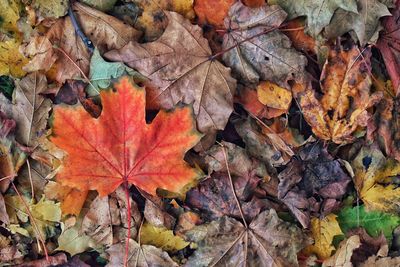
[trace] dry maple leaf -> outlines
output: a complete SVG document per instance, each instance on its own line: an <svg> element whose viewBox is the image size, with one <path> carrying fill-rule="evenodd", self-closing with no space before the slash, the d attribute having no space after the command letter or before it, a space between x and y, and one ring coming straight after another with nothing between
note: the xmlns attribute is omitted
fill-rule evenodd
<svg viewBox="0 0 400 267"><path fill-rule="evenodd" d="M261 213L252 221L248 227L244 227L240 222L232 218L225 216L208 224L203 224L185 233L189 240L197 243L198 247L194 253L188 260L185 266L228 266L232 265L237 266L264 266L268 267L279 266L297 266L297 252L309 243L310 240L295 226L281 220L278 216L275 210L271 209Z"/></svg>
<svg viewBox="0 0 400 267"><path fill-rule="evenodd" d="M365 49L361 57L360 52L355 46L348 50L341 48L331 48L328 58L323 68L320 80L323 94L320 100L312 89L307 89L301 93L300 100L300 105L305 119L312 128L315 135L324 140L331 140L338 144L354 141L352 133L359 128L365 127L370 119L370 115L366 109L372 106L380 100L382 96L382 92L371 93L370 89L371 83L371 78L368 69L371 54L369 49Z"/></svg>
<svg viewBox="0 0 400 267"><path fill-rule="evenodd" d="M117 92L107 91L102 91L100 95L103 107L103 111L99 119L92 118L81 106L77 107L57 106L54 111L53 133L52 142L68 153L63 167L57 176L62 184L75 187L83 190L88 189L97 190L102 197L112 192L123 183L132 183L148 193L155 195L157 187L170 191L180 193L184 190L185 186L192 182L200 175L199 171L190 167L183 159L185 153L198 142L201 136L197 131L192 116L192 110L188 107L178 107L172 112L160 111L151 124L145 124L145 90L135 86L127 77L123 77L114 86Z"/></svg>
<svg viewBox="0 0 400 267"><path fill-rule="evenodd" d="M287 36L276 30L286 18L286 14L284 10L277 5L269 6L265 4L258 8L250 8L237 1L231 8L228 15L225 19L225 26L228 30L224 36L223 45L224 52L223 57L224 62L229 66L247 83L257 83L261 80L269 80L283 87L289 88L288 81L291 80L302 81L305 75L304 68L307 62L305 57L291 47L291 42Z"/></svg>
<svg viewBox="0 0 400 267"><path fill-rule="evenodd" d="M104 55L107 59L115 61L123 61L129 66L136 69L151 80L147 91L147 106L154 108L171 108L179 102L187 104L193 104L199 130L204 133L210 132L224 128L233 109L233 96L236 86L236 80L230 76L230 70L212 58L211 51L207 41L202 35L202 30L177 13L166 11L169 23L163 35L154 42L142 44L131 42L121 49L108 52Z"/></svg>

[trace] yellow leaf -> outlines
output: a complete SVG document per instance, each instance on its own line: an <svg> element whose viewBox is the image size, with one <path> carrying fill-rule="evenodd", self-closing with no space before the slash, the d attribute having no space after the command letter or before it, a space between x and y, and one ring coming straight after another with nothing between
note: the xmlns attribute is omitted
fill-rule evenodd
<svg viewBox="0 0 400 267"><path fill-rule="evenodd" d="M18 78L23 77L25 73L22 68L28 61L19 51L20 42L15 39L11 39L6 41L0 42L0 75L10 75Z"/></svg>
<svg viewBox="0 0 400 267"><path fill-rule="evenodd" d="M286 110L289 108L292 99L292 95L290 91L275 84L268 81L262 81L257 87L258 100L263 104L271 108Z"/></svg>
<svg viewBox="0 0 400 267"><path fill-rule="evenodd" d="M162 227L156 227L147 222L143 224L141 229L140 238L141 244L146 244L153 245L167 251L173 252L184 248L189 245L189 242L185 242L182 238L174 235L172 230L167 229Z"/></svg>
<svg viewBox="0 0 400 267"><path fill-rule="evenodd" d="M335 248L332 243L334 236L343 234L338 223L336 219L337 216L333 214L328 214L325 218L321 219L316 218L312 218L311 223L311 227L312 235L315 241L314 244L309 246L304 249L304 253L308 255L312 254L316 254L320 259L326 259L330 257L332 252Z"/></svg>
<svg viewBox="0 0 400 267"><path fill-rule="evenodd" d="M378 148L363 147L352 163L352 166L355 174L353 179L360 198L364 203L367 211L372 210L378 210L386 212L391 212L393 213L398 212L398 208L400 204L400 188L395 187L393 184L388 184L393 180L390 178L400 174L400 163L391 158L387 159Z"/></svg>
<svg viewBox="0 0 400 267"><path fill-rule="evenodd" d="M51 221L53 222L57 222L61 220L61 213L60 204L53 201L45 200L44 195L37 204L31 205L31 211L32 215L41 220Z"/></svg>
<svg viewBox="0 0 400 267"><path fill-rule="evenodd" d="M56 224L54 223L61 221L61 213L60 204L53 201L46 200L43 196L38 203L34 204L30 203L26 197L25 199L25 204L20 197L16 195L12 196L7 194L4 198L5 200L7 212L10 218L10 222L16 225L11 230L23 234L20 229L16 227L22 223L29 223L29 225L23 227L27 232L31 236L37 236L36 228L32 227L33 225L32 218L28 217L28 212L25 205L28 205L31 214L36 224L41 236L46 238L50 238L56 234Z"/></svg>
<svg viewBox="0 0 400 267"><path fill-rule="evenodd" d="M7 33L13 32L17 32L18 30L17 26L17 22L19 18L19 13L21 9L20 1L6 0L0 0L0 32Z"/></svg>

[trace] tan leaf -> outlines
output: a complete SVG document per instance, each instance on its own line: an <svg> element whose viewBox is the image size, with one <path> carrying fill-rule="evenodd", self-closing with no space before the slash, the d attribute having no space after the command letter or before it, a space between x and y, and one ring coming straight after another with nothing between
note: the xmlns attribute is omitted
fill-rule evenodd
<svg viewBox="0 0 400 267"><path fill-rule="evenodd" d="M129 257L128 266L133 267L163 266L174 267L179 266L170 257L167 252L165 252L160 249L150 245L141 245L132 239L129 239ZM113 245L105 251L108 255L109 262L105 267L119 267L124 265L125 243L118 243Z"/></svg>
<svg viewBox="0 0 400 267"><path fill-rule="evenodd" d="M28 75L16 83L16 85L13 109L13 116L17 123L16 137L17 141L27 146L33 147L37 145L37 140L44 132L52 103L50 99L46 98L42 95L47 89L47 80L44 74L37 72L35 72Z"/></svg>
<svg viewBox="0 0 400 267"><path fill-rule="evenodd" d="M225 63L229 66L247 83L257 84L261 80L268 80L286 88L290 88L287 81L294 80L300 82L304 80L305 73L304 68L307 63L306 58L291 47L291 42L287 36L277 30L272 30L280 26L286 18L286 13L283 9L276 5L269 6L265 4L257 8L251 8L243 5L241 1L237 1L231 8L228 15L225 19L225 27L229 29L223 38L223 48L228 50L222 56Z"/></svg>
<svg viewBox="0 0 400 267"><path fill-rule="evenodd" d="M142 44L131 42L121 49L108 52L104 55L107 59L115 61L123 61L129 66L136 69L151 80L147 90L147 103L148 107L156 108L160 107L170 109L179 102L192 104L197 121L197 125L200 131L207 133L224 128L232 111L233 95L237 83L230 75L229 70L216 60L211 59L211 51L206 39L202 37L202 32L200 28L191 24L179 14L172 12L166 12L169 22L168 26L162 36L154 42Z"/></svg>
<svg viewBox="0 0 400 267"><path fill-rule="evenodd" d="M274 209L261 212L250 224L247 229L237 220L225 216L208 224L197 226L193 229L188 231L186 235L189 240L197 243L198 247L194 253L189 259L185 266L229 266L233 264L236 266L295 266L298 264L297 259L297 252L309 243L309 239L295 226L281 220L278 217Z"/></svg>

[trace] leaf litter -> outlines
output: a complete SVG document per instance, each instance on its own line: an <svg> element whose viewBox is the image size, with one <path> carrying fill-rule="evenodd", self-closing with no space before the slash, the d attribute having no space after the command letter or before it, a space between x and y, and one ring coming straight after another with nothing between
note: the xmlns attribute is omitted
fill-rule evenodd
<svg viewBox="0 0 400 267"><path fill-rule="evenodd" d="M400 264L399 163L400 157L398 123L400 59L399 30L400 0L305 1L285 0L219 0L103 1L93 0L71 1L0 1L0 173L0 266L362 266L396 266Z"/></svg>

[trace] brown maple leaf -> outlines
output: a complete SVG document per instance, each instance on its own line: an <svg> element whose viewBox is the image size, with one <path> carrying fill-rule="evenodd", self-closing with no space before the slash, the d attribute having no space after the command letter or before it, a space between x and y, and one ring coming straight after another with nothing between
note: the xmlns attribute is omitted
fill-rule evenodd
<svg viewBox="0 0 400 267"><path fill-rule="evenodd" d="M121 61L151 79L147 89L147 106L151 108L171 108L179 102L193 105L198 127L201 132L206 133L224 129L233 108L233 96L236 86L236 81L230 75L230 70L214 59L211 54L211 50L206 39L202 35L202 30L177 13L165 11L170 22L162 36L154 42L142 44L132 42L120 49L108 52L104 55L108 60Z"/></svg>
<svg viewBox="0 0 400 267"><path fill-rule="evenodd" d="M250 8L237 1L231 8L228 15L225 19L225 26L228 30L224 36L223 49L228 50L223 52L223 60L229 66L247 83L258 84L259 80L268 80L289 89L288 80L304 81L304 68L307 63L306 58L291 47L291 42L287 36L276 30L286 18L286 12L277 5L269 6L265 4L257 8Z"/></svg>

